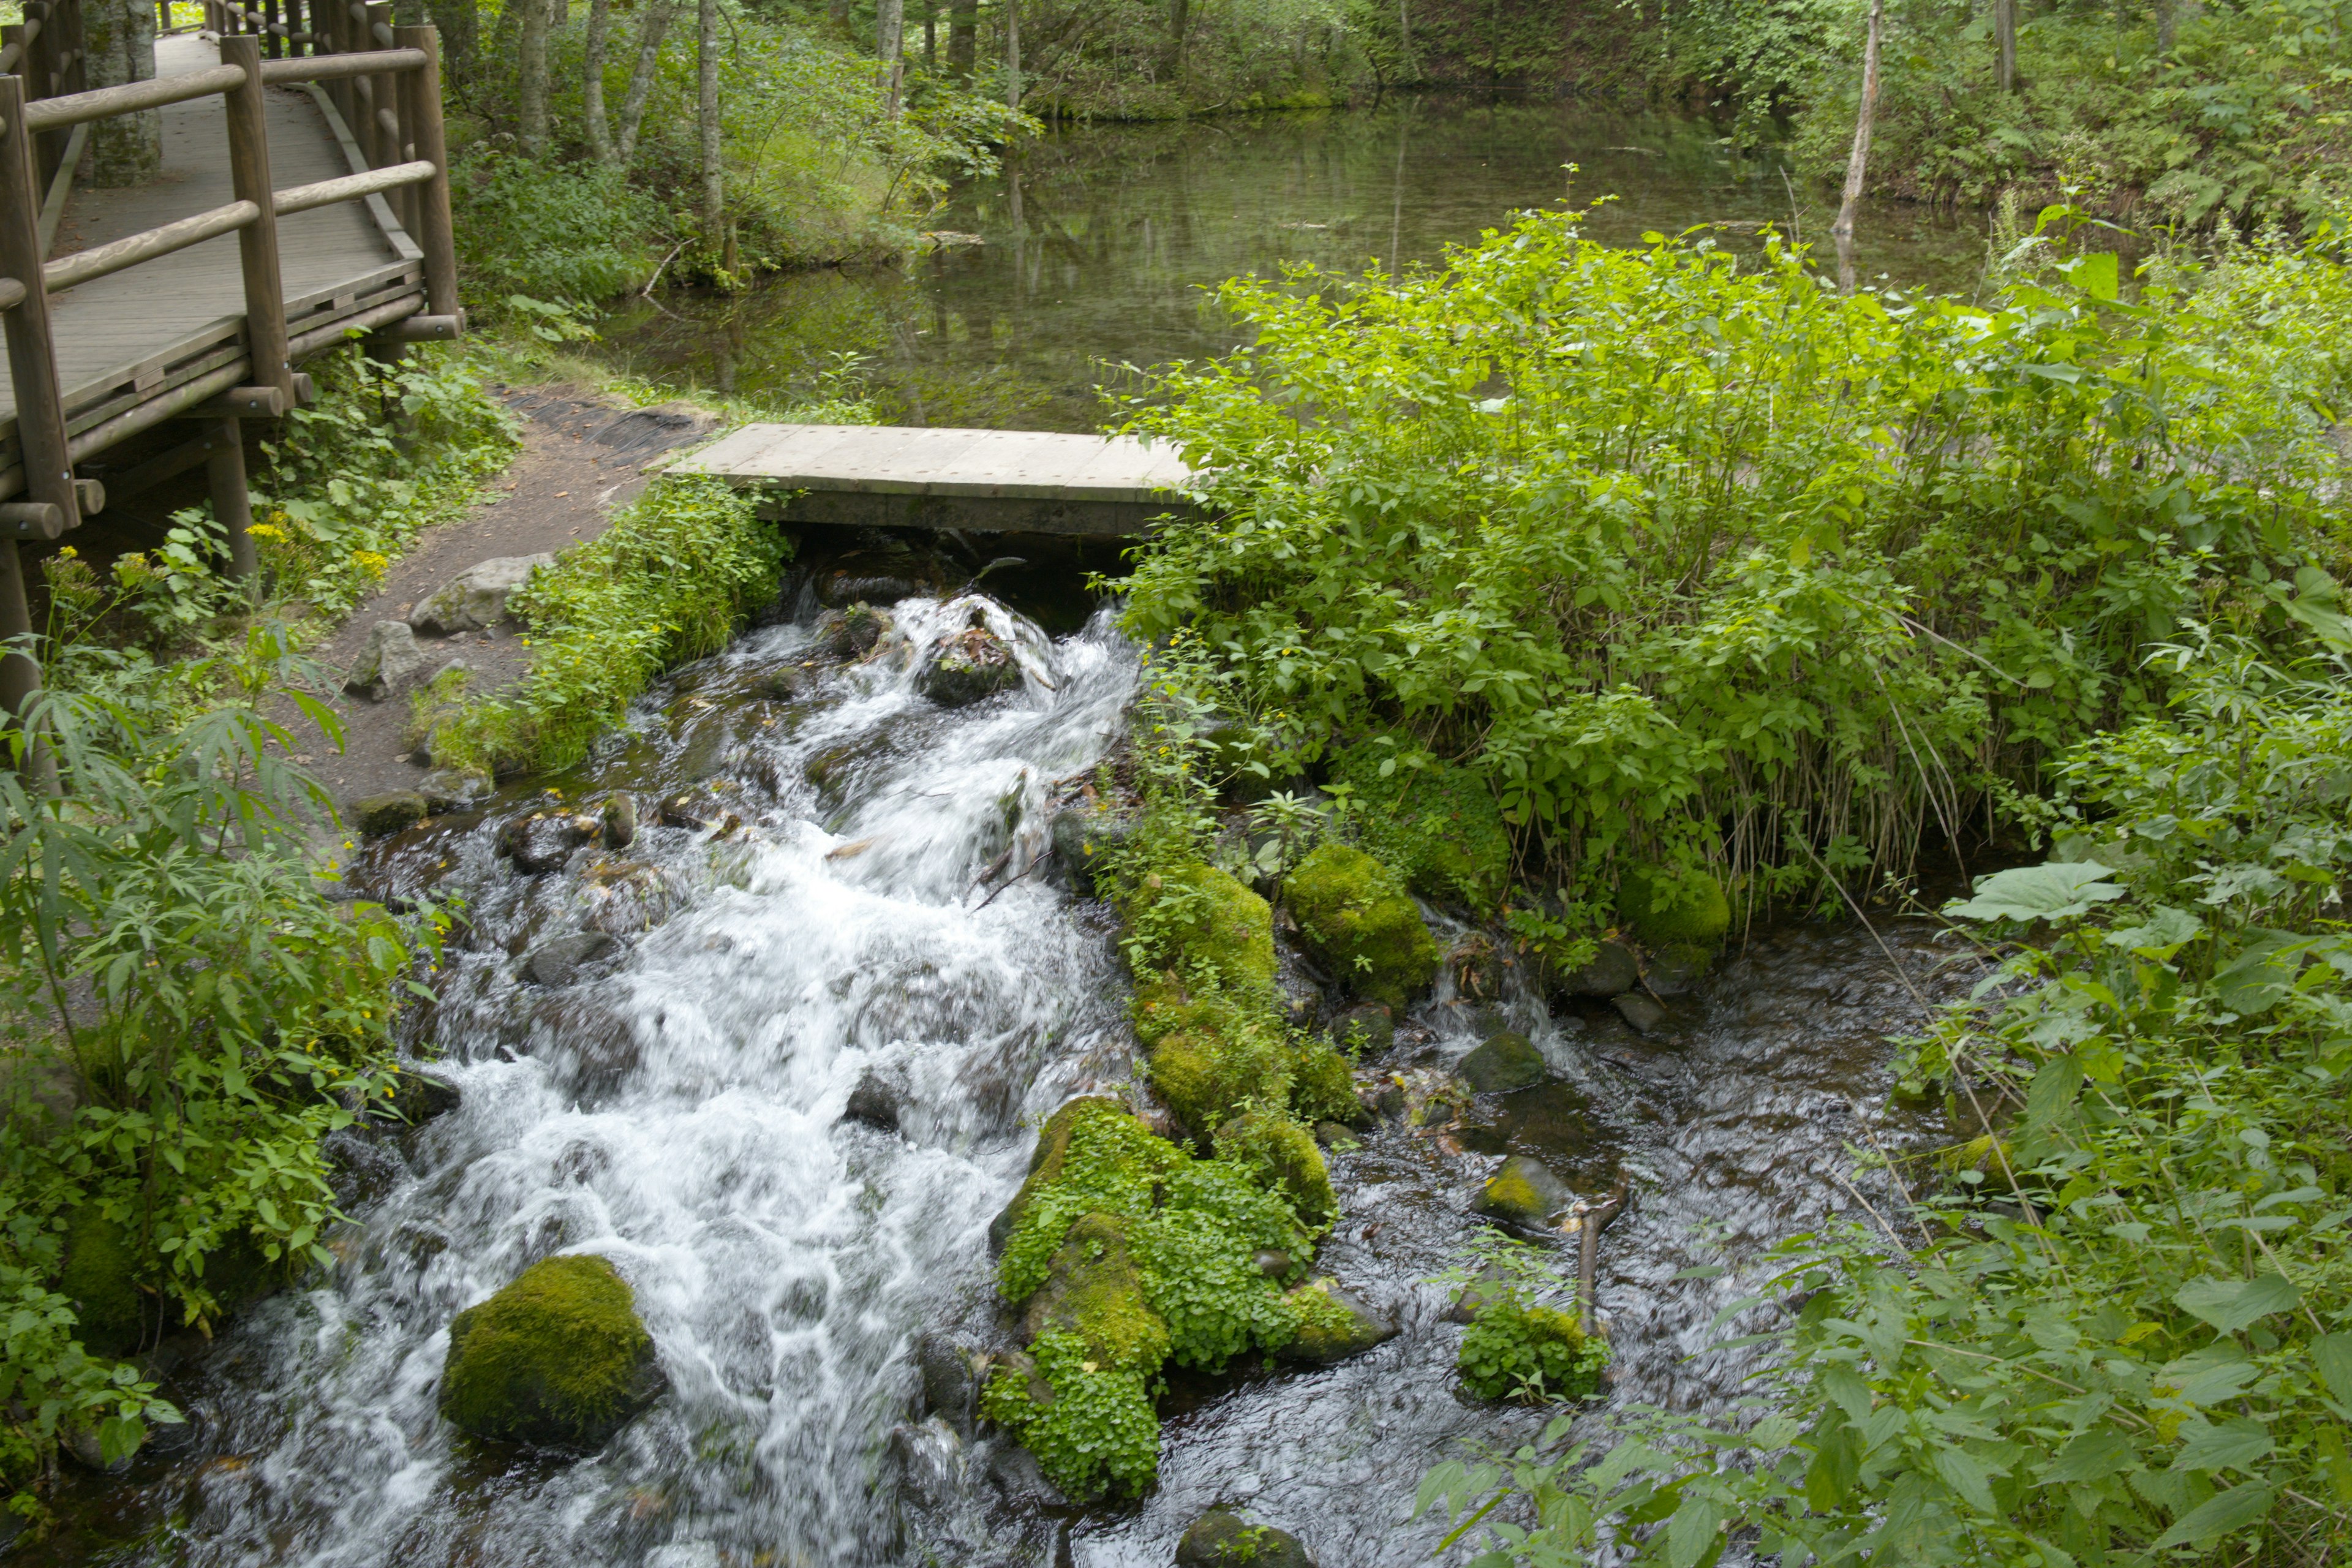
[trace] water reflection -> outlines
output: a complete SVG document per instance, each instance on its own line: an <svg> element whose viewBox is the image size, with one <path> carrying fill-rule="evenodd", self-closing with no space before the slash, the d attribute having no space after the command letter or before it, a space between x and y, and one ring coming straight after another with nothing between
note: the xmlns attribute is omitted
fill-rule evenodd
<svg viewBox="0 0 2352 1568"><path fill-rule="evenodd" d="M1090 430L1104 418L1097 387L1137 367L1229 351L1238 333L1203 290L1232 275L1275 276L1286 261L1345 269L1430 261L1521 208L1608 196L1586 223L1593 237L1619 245L1712 221L1727 225L1721 243L1745 251L1766 223L1826 244L1832 209L1795 188L1776 157L1742 153L1696 116L1624 111L1578 101L1500 101L1414 96L1370 110L1059 131L1024 152L1017 169L961 189L930 222L932 230L964 237L900 265L781 278L739 297L684 296L643 305L614 322L604 350L617 365L653 379L780 402L806 390L841 351L863 353L893 423ZM1923 209L1889 203L1864 211L1856 258L1861 277L1942 289L1969 289L1984 258L1978 226Z"/></svg>

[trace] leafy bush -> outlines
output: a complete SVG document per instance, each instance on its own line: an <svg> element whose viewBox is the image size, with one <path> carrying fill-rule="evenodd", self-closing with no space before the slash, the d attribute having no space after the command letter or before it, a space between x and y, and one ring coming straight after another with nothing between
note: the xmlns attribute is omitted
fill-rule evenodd
<svg viewBox="0 0 2352 1568"><path fill-rule="evenodd" d="M1513 844L1488 781L1471 770L1443 761L1390 736L1347 748L1335 761L1330 773L1335 786L1344 786L1349 802L1349 822L1361 847L1376 859L1400 871L1414 892L1426 899L1464 905L1479 913L1492 909L1507 886L1513 859Z"/></svg>
<svg viewBox="0 0 2352 1568"><path fill-rule="evenodd" d="M338 1218L321 1142L371 1099L391 1092L392 1012L435 928L334 899L310 836L332 811L323 790L284 759L304 742L280 716L302 712L338 742L337 721L306 689L319 673L291 654L285 627L260 622L229 652L173 666L86 646L50 647L47 686L27 716L62 789L47 793L27 768L23 730L9 730L0 783L0 1036L8 1048L7 1136L0 1139L0 1283L14 1315L0 1347L0 1465L16 1488L68 1422L93 1424L109 1452L134 1444L145 1422L178 1418L132 1371L92 1357L85 1339L128 1352L163 1328L209 1327L240 1299L329 1258L322 1235ZM94 1318L85 1333L68 1291L87 1299Z"/></svg>
<svg viewBox="0 0 2352 1568"><path fill-rule="evenodd" d="M436 762L503 772L566 766L581 759L593 737L620 720L628 702L663 669L724 647L748 609L772 598L791 547L775 528L756 519L751 500L715 478L675 478L660 479L598 539L567 548L553 568L541 570L509 601L530 630L531 670L517 695L483 700L435 726L430 742Z"/></svg>
<svg viewBox="0 0 2352 1568"><path fill-rule="evenodd" d="M1608 1361L1605 1345L1585 1337L1574 1314L1524 1301L1507 1293L1479 1307L1457 1352L1457 1369L1466 1390L1480 1399L1518 1398L1536 1403L1584 1396L1597 1388L1599 1372Z"/></svg>
<svg viewBox="0 0 2352 1568"><path fill-rule="evenodd" d="M452 215L469 298L477 307L496 305L510 294L596 302L646 282L666 247L656 244L667 219L657 202L632 186L624 170L593 163L556 165L490 148L470 150L451 172Z"/></svg>
<svg viewBox="0 0 2352 1568"><path fill-rule="evenodd" d="M1897 1232L1795 1237L1740 1306L1802 1301L1784 1326L1762 1419L1720 1424L1650 1415L1620 1426L1612 1451L1557 1447L1564 1424L1507 1468L1444 1466L1423 1487L1423 1504L1528 1497L1541 1512L1490 1515L1499 1561L1571 1561L1603 1539L1639 1541L1640 1563L1695 1562L1730 1531L1751 1531L1760 1555L1931 1564L2198 1560L2286 1563L2324 1560L2352 1505L2344 1419L2352 1391L2352 1267L2344 1246L2352 1149L2345 1082L2352 1068L2352 972L2336 891L2352 867L2352 699L2345 679L2352 624L2320 621L2331 657L2294 660L2235 637L2198 634L2158 652L2174 678L2169 710L2069 751L2048 816L2062 858L1990 877L1950 913L2000 942L1998 976L1939 1016L1905 1065L1916 1088L1940 1081L1986 1131L1981 1163L1959 1161L1958 1193L1920 1198ZM1965 1189L2002 1188L2007 1215Z"/></svg>
<svg viewBox="0 0 2352 1568"><path fill-rule="evenodd" d="M2151 643L2209 614L2247 629L2287 625L2293 599L2268 585L2326 544L2340 460L2327 438L2352 366L2338 323L2352 292L2332 260L2280 250L2244 251L2202 272L2159 258L2127 299L2113 256L2084 255L1988 304L1834 293L1777 242L1751 267L1694 237L1619 251L1580 237L1572 216L1528 215L1426 274L1354 279L1313 272L1225 284L1220 299L1255 335L1247 350L1160 375L1165 407L1138 406L1129 426L1175 445L1202 475L1201 512L1156 534L1131 578L1128 628L1147 640L1178 633L1260 712L1284 714L1302 752L1401 725L1489 782L1508 822L1569 871L1579 897L1611 885L1621 855L1673 867L1714 861L1743 898L1815 881L1815 866L1901 873L1925 834L1955 835L2080 736L2160 704L2167 679L2141 662Z"/></svg>

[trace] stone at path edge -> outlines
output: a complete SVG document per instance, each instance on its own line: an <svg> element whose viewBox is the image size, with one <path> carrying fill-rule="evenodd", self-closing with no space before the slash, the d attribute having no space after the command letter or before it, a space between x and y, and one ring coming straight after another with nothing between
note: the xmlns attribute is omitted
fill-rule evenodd
<svg viewBox="0 0 2352 1568"><path fill-rule="evenodd" d="M371 796L352 802L347 809L352 823L362 836L370 837L385 837L404 830L426 817L430 807L425 796L417 792L403 791Z"/></svg>
<svg viewBox="0 0 2352 1568"><path fill-rule="evenodd" d="M424 684L431 657L418 646L409 623L390 620L374 623L347 677L344 690L378 702Z"/></svg>
<svg viewBox="0 0 2352 1568"><path fill-rule="evenodd" d="M407 619L414 631L440 635L487 629L505 616L509 595L526 583L534 570L555 564L552 553L488 559L467 570L417 605Z"/></svg>

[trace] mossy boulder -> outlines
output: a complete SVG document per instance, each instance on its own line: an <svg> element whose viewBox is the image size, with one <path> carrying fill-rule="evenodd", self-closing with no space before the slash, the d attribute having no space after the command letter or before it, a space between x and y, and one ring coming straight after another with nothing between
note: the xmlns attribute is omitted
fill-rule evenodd
<svg viewBox="0 0 2352 1568"><path fill-rule="evenodd" d="M1587 1397L1595 1392L1607 1356L1605 1343L1586 1336L1575 1314L1525 1300L1516 1290L1506 1289L1478 1307L1457 1352L1457 1370L1466 1391L1482 1399L1518 1398L1537 1403Z"/></svg>
<svg viewBox="0 0 2352 1568"><path fill-rule="evenodd" d="M1192 1136L1205 1141L1251 1104L1288 1104L1291 1093L1292 1051L1279 1031L1269 1024L1244 1022L1227 1031L1202 1029L1166 1036L1151 1049L1147 1077L1155 1093Z"/></svg>
<svg viewBox="0 0 2352 1568"><path fill-rule="evenodd" d="M1018 688L1023 680L1020 667L1012 646L987 627L980 612L973 612L971 626L942 640L930 651L916 679L917 690L940 707L954 708L973 704L999 692Z"/></svg>
<svg viewBox="0 0 2352 1568"><path fill-rule="evenodd" d="M75 1211L68 1220L58 1291L72 1302L79 1321L81 1343L92 1353L117 1358L135 1353L154 1326L150 1297L139 1289L135 1251L131 1237L121 1225L108 1218L91 1203Z"/></svg>
<svg viewBox="0 0 2352 1568"><path fill-rule="evenodd" d="M1631 990L1641 979L1639 963L1632 950L1622 942L1611 938L1598 942L1591 959L1578 968L1548 975L1553 993L1570 997L1611 998Z"/></svg>
<svg viewBox="0 0 2352 1568"><path fill-rule="evenodd" d="M1479 1213L1519 1226L1538 1229L1568 1202L1570 1194L1564 1184L1544 1165L1527 1155L1512 1155L1485 1185L1476 1205Z"/></svg>
<svg viewBox="0 0 2352 1568"><path fill-rule="evenodd" d="M1122 900L1122 913L1129 926L1149 938L1164 964L1188 975L1204 965L1214 971L1223 989L1250 998L1271 997L1276 970L1271 910L1265 900L1227 873L1197 862L1148 876Z"/></svg>
<svg viewBox="0 0 2352 1568"><path fill-rule="evenodd" d="M457 1314L449 1326L449 1350L440 1388L440 1410L456 1426L478 1437L566 1450L593 1451L659 1395L664 1385L651 1337L635 1310L633 1291L608 1259L589 1254L543 1258L484 1302Z"/></svg>
<svg viewBox="0 0 2352 1568"><path fill-rule="evenodd" d="M1549 1067L1542 1054L1524 1034L1507 1030L1498 1032L1464 1057L1459 1068L1460 1075L1479 1093L1507 1092L1534 1086L1549 1076Z"/></svg>
<svg viewBox="0 0 2352 1568"><path fill-rule="evenodd" d="M1305 1122L1329 1121L1353 1126L1366 1117L1349 1059L1320 1037L1301 1034L1294 1038L1289 1103L1294 1113Z"/></svg>
<svg viewBox="0 0 2352 1568"><path fill-rule="evenodd" d="M1340 1011L1332 1020L1327 1031L1334 1045L1360 1060L1370 1061L1385 1055L1394 1046L1395 1029L1391 1009L1379 1003L1361 1003Z"/></svg>
<svg viewBox="0 0 2352 1568"><path fill-rule="evenodd" d="M1024 1342L1057 1331L1072 1332L1084 1342L1098 1365L1120 1372L1154 1374L1171 1352L1169 1326L1147 1305L1138 1268L1130 1257L1122 1220L1112 1215L1092 1214L1075 1221L1049 1263L1045 1280L1023 1307Z"/></svg>
<svg viewBox="0 0 2352 1568"><path fill-rule="evenodd" d="M1724 887L1711 873L1698 868L1676 872L1663 868L1636 866L1622 874L1618 893L1618 914L1642 942L1654 950L1672 948L1712 950L1721 943L1730 927L1731 910Z"/></svg>
<svg viewBox="0 0 2352 1568"><path fill-rule="evenodd" d="M1327 1277L1315 1279L1289 1292L1288 1299L1300 1322L1297 1335L1281 1353L1286 1359L1328 1364L1366 1352L1397 1334L1396 1325L1374 1311L1360 1299Z"/></svg>
<svg viewBox="0 0 2352 1568"><path fill-rule="evenodd" d="M1337 761L1332 777L1351 788L1364 848L1398 871L1413 891L1429 900L1485 910L1494 904L1507 884L1513 852L1510 834L1486 780L1472 771L1426 754L1403 737L1350 746Z"/></svg>
<svg viewBox="0 0 2352 1568"><path fill-rule="evenodd" d="M1097 1096L1072 1100L1055 1110L1042 1129L1032 1154L1027 1177L1012 1201L991 1226L991 1242L1000 1250L1039 1190L1061 1179L1072 1136L1088 1117L1110 1117L1134 1122L1125 1104L1117 1099Z"/></svg>
<svg viewBox="0 0 2352 1568"><path fill-rule="evenodd" d="M1139 818L1103 801L1081 799L1062 806L1054 813L1050 824L1050 841L1055 859L1077 892L1099 898L1110 889L1103 872L1110 857L1133 836Z"/></svg>
<svg viewBox="0 0 2352 1568"><path fill-rule="evenodd" d="M1310 948L1356 996L1400 1009L1431 984L1440 964L1440 952L1418 909L1393 873L1360 849L1328 843L1313 851L1286 882L1285 896Z"/></svg>
<svg viewBox="0 0 2352 1568"><path fill-rule="evenodd" d="M1176 1568L1316 1568L1312 1559L1296 1537L1271 1527L1254 1524L1229 1510L1221 1508L1209 1510L1190 1526L1180 1541L1175 1556Z"/></svg>
<svg viewBox="0 0 2352 1568"><path fill-rule="evenodd" d="M1246 1170L1257 1185L1286 1197L1302 1223L1317 1233L1327 1230L1337 1215L1339 1206L1323 1155L1308 1128L1289 1118L1263 1110L1252 1110L1233 1119L1219 1130L1214 1140L1217 1157Z"/></svg>

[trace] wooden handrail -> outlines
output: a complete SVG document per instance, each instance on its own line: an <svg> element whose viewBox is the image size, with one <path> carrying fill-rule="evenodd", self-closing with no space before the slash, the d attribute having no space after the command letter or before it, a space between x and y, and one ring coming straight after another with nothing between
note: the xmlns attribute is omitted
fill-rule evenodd
<svg viewBox="0 0 2352 1568"><path fill-rule="evenodd" d="M397 48L265 61L260 70L265 85L296 82L322 81L416 70L427 62L424 50L413 48Z"/></svg>
<svg viewBox="0 0 2352 1568"><path fill-rule="evenodd" d="M343 176L273 193L276 214L283 216L404 186L429 182L439 173L435 163L419 160L364 174Z"/></svg>
<svg viewBox="0 0 2352 1568"><path fill-rule="evenodd" d="M47 263L42 269L45 290L55 293L252 225L262 214L254 201L239 200Z"/></svg>
<svg viewBox="0 0 2352 1568"><path fill-rule="evenodd" d="M222 66L167 78L160 78L38 100L26 105L23 119L29 132L43 132L121 114L159 108L242 87L246 81L245 71L234 66Z"/></svg>

